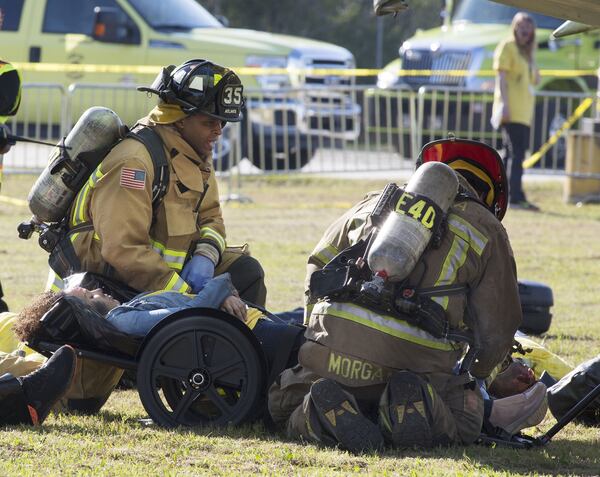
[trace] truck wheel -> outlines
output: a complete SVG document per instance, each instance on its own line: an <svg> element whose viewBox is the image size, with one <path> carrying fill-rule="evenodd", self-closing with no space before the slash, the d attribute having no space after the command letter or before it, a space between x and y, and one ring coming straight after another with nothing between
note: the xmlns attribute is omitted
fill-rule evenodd
<svg viewBox="0 0 600 477"><path fill-rule="evenodd" d="M251 141L246 141L242 151L242 155L247 158L257 167L264 171L298 170L308 163L314 154L319 143L317 139L311 137L312 141L309 141L309 136L302 134L296 136L291 133L286 144L282 135L276 135L274 141L271 135L264 134L262 140L260 134L253 132Z"/></svg>
<svg viewBox="0 0 600 477"><path fill-rule="evenodd" d="M232 324L214 317L194 316L178 319L167 325L153 336L144 349L140 358L137 373L138 390L142 404L154 422L163 427L213 425L211 426L236 425L250 418L258 410L263 394L264 372L257 352L246 336Z"/></svg>

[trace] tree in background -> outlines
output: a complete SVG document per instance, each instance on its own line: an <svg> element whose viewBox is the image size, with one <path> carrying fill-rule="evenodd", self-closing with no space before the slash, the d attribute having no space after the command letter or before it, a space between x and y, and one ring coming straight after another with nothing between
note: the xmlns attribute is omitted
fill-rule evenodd
<svg viewBox="0 0 600 477"><path fill-rule="evenodd" d="M214 14L222 15L228 19L230 27L252 29L299 36L326 41L348 48L355 56L359 68L376 68L376 50L377 20L373 12L372 0L200 0L201 4ZM383 23L383 49L382 54L383 66L398 56L398 50L402 42L414 34L417 28L425 29L440 25L442 21L440 15L444 0L421 0L410 2L410 8L396 17L387 16L380 19Z"/></svg>

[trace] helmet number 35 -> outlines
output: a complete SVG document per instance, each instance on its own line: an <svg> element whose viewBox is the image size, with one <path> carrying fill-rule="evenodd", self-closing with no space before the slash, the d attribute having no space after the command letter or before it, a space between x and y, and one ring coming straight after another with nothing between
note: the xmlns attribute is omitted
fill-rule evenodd
<svg viewBox="0 0 600 477"><path fill-rule="evenodd" d="M222 101L225 106L241 106L242 102L242 95L243 87L240 85L227 85L223 90Z"/></svg>

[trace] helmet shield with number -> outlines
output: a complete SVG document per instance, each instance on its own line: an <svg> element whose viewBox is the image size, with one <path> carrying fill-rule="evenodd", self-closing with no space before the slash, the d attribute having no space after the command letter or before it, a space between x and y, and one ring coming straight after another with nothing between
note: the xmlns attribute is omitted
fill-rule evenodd
<svg viewBox="0 0 600 477"><path fill-rule="evenodd" d="M242 120L243 94L243 86L238 76L231 70L227 68L202 59L192 59L177 67L172 65L163 69L149 88L145 87L138 88L138 90L157 94L165 103L178 105L186 114L202 113L226 122L236 122Z"/></svg>

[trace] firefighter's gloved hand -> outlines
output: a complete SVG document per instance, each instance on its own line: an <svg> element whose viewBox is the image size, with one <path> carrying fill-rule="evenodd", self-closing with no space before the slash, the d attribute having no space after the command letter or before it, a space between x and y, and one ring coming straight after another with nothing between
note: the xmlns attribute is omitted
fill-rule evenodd
<svg viewBox="0 0 600 477"><path fill-rule="evenodd" d="M200 255L194 255L184 267L181 274L181 278L191 287L193 293L198 293L214 275L214 263L207 257Z"/></svg>

